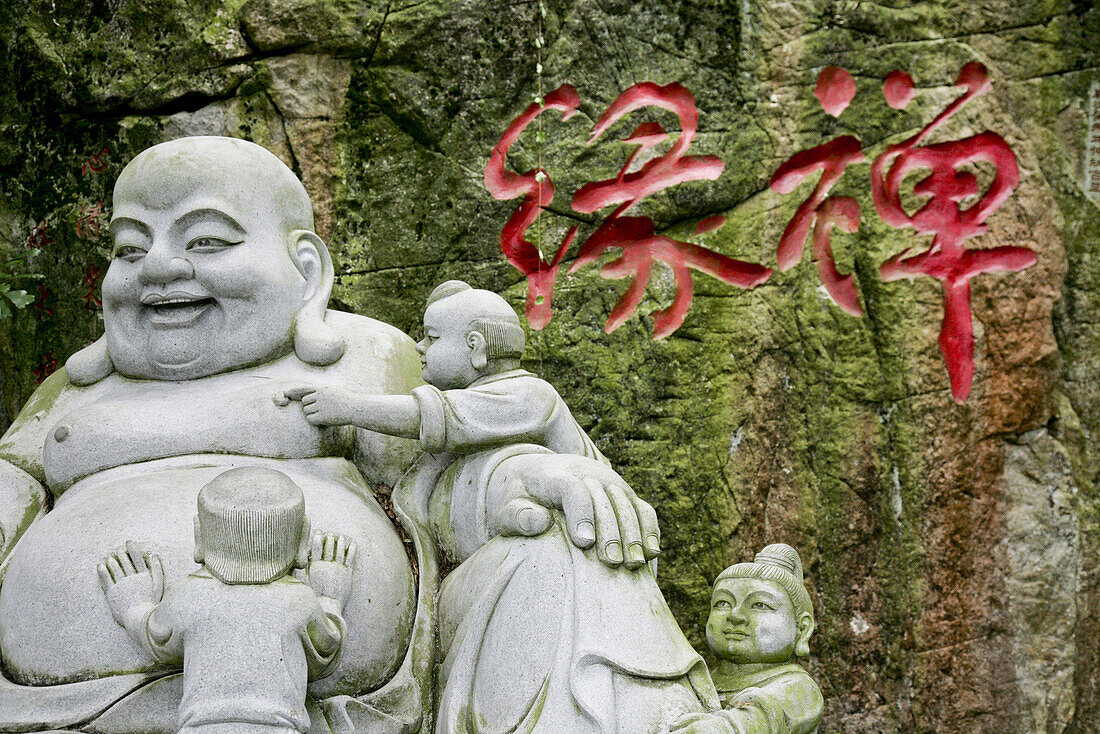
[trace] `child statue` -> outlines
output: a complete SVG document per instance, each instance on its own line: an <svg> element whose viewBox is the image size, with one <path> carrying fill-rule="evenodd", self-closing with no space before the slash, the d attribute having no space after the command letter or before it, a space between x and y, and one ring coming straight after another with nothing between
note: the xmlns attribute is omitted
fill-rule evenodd
<svg viewBox="0 0 1100 734"><path fill-rule="evenodd" d="M301 400L307 420L316 425L352 425L387 434L419 439L423 450L432 453L464 454L514 443L535 443L560 453L597 457L600 453L574 419L563 400L549 383L518 367L525 348L525 334L514 311L504 299L489 290L474 289L463 281L447 281L431 291L423 317L424 338L417 345L423 367L422 377L428 384L414 389L411 396L360 394L331 387L305 387L285 392L287 398Z"/></svg>
<svg viewBox="0 0 1100 734"><path fill-rule="evenodd" d="M106 558L97 568L112 614L134 640L158 660L183 667L183 691L177 722L183 734L291 734L308 731L310 722L306 709L306 681L326 676L338 663L346 628L342 614L349 592L357 545L342 536L315 534L310 553L310 532L301 489L286 475L273 469L250 467L226 470L203 487L198 495L195 528L195 560L202 567L164 590L162 560L130 543ZM290 575L291 569L309 566L308 584Z"/></svg>
<svg viewBox="0 0 1100 734"><path fill-rule="evenodd" d="M711 673L724 709L716 713L693 713L682 717L672 729L672 734L815 734L822 715L823 697L817 684L793 658L809 654L808 641L815 627L811 601L804 584L801 560L794 548L782 543L769 545L756 555L753 563L738 563L724 570L715 581L706 631L708 645L719 664Z"/></svg>
<svg viewBox="0 0 1100 734"><path fill-rule="evenodd" d="M285 391L276 401L300 400L307 420L319 426L350 425L385 434L419 439L422 449L431 454L463 455L514 444L535 444L556 453L582 456L608 463L575 419L554 387L537 376L518 367L525 348L525 335L515 311L502 297L490 291L473 288L463 281L451 280L436 287L429 296L423 317L424 336L417 346L423 367L422 378L428 383L403 396L357 393L337 387L303 386ZM636 569L659 554L659 542L655 533L610 551L610 562Z"/></svg>

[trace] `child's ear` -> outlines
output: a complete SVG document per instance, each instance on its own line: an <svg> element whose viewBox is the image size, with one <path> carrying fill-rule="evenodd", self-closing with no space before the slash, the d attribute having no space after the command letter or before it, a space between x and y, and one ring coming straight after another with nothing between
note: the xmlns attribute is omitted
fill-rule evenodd
<svg viewBox="0 0 1100 734"><path fill-rule="evenodd" d="M815 626L812 614L808 613L803 613L798 620L798 635L796 640L795 655L801 657L806 657L809 653L808 641L814 630Z"/></svg>
<svg viewBox="0 0 1100 734"><path fill-rule="evenodd" d="M204 558L200 523L199 518L197 515L194 520L194 536L195 544L194 555L193 557L196 564L204 564Z"/></svg>
<svg viewBox="0 0 1100 734"><path fill-rule="evenodd" d="M309 554L312 535L310 521L306 516L303 520L299 545L294 563L294 567L304 569L308 567L309 563Z"/></svg>
<svg viewBox="0 0 1100 734"><path fill-rule="evenodd" d="M470 360L472 365L475 369L480 370L486 367L488 361L487 350L487 344L484 335L477 331L470 331L466 336L466 340L468 345L471 350Z"/></svg>

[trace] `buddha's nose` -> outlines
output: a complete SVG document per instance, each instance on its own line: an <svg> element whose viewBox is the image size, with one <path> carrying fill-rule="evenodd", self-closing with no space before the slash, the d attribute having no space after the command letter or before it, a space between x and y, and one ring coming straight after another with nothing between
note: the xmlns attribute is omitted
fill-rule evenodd
<svg viewBox="0 0 1100 734"><path fill-rule="evenodd" d="M140 278L144 284L161 283L167 283L179 280L186 280L194 277L194 269L189 261L181 257L174 256L154 246L143 258Z"/></svg>

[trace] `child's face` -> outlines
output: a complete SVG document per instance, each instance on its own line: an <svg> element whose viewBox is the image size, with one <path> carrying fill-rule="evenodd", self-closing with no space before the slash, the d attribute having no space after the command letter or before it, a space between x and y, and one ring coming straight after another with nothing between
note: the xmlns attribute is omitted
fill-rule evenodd
<svg viewBox="0 0 1100 734"><path fill-rule="evenodd" d="M466 337L469 320L456 308L447 304L447 298L428 307L423 315L424 336L417 346L423 367L422 376L425 381L442 390L464 388L481 376L471 361L472 349Z"/></svg>
<svg viewBox="0 0 1100 734"><path fill-rule="evenodd" d="M798 626L792 602L783 587L772 581L748 578L722 579L716 584L712 594L711 610L706 629L708 645L717 658L739 664L754 663L780 663L788 661L793 656L798 634Z"/></svg>

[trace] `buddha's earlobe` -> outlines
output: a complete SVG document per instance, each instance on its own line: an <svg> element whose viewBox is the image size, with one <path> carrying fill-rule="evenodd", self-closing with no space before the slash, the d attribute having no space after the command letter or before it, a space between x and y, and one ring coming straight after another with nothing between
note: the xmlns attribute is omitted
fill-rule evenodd
<svg viewBox="0 0 1100 734"><path fill-rule="evenodd" d="M815 626L812 615L808 613L803 613L798 620L798 635L795 648L795 655L799 657L804 657L809 655L809 650L808 641L814 630Z"/></svg>
<svg viewBox="0 0 1100 734"><path fill-rule="evenodd" d="M94 384L104 379L115 371L115 367L108 353L106 337L104 336L70 356L65 364L65 369L68 379L73 385L84 386Z"/></svg>
<svg viewBox="0 0 1100 734"><path fill-rule="evenodd" d="M343 338L323 320L334 282L334 271L330 255L323 241L314 233L307 230L295 230L289 234L290 257L306 282L303 298L304 302L295 319L294 328L294 346L297 356L304 362L317 366L324 366L334 363L342 356L345 346Z"/></svg>
<svg viewBox="0 0 1100 734"><path fill-rule="evenodd" d="M194 534L195 546L193 558L195 562L200 565L204 563L204 557L202 545L201 527L199 518L196 515L194 522Z"/></svg>

